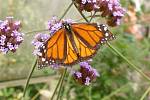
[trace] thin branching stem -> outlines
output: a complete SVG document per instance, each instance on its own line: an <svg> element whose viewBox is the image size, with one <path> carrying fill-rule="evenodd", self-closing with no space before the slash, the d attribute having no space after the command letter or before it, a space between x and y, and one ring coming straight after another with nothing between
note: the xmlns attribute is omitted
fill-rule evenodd
<svg viewBox="0 0 150 100"><path fill-rule="evenodd" d="M89 88L89 100L92 100L92 85L90 85Z"/></svg>
<svg viewBox="0 0 150 100"><path fill-rule="evenodd" d="M58 82L54 91L50 100L53 100L58 88L60 84L63 77L63 74L61 74L61 75Z"/></svg>
<svg viewBox="0 0 150 100"><path fill-rule="evenodd" d="M140 100L144 100L144 99L150 91L150 86L144 93L140 99Z"/></svg>
<svg viewBox="0 0 150 100"><path fill-rule="evenodd" d="M59 20L63 19L64 17L67 13L74 3L75 2L71 2L71 3L68 7L60 18ZM49 31L49 29L40 29L42 30L37 30L24 33L27 34L39 32Z"/></svg>
<svg viewBox="0 0 150 100"><path fill-rule="evenodd" d="M36 100L39 95L40 95L40 91L39 91L30 99L32 100ZM47 85L44 85L42 89L42 90L45 89L46 89Z"/></svg>
<svg viewBox="0 0 150 100"><path fill-rule="evenodd" d="M69 73L67 80L68 81L64 84L67 86L64 91L65 96L67 97L67 93L69 90L70 83L72 75L70 74Z"/></svg>
<svg viewBox="0 0 150 100"><path fill-rule="evenodd" d="M74 5L80 14L84 19L88 24L89 22L85 15L79 10L77 4L73 1L75 0L71 0L74 2Z"/></svg>
<svg viewBox="0 0 150 100"><path fill-rule="evenodd" d="M64 80L67 70L67 68L64 69L66 70L64 70L62 79L60 85L58 92L57 99L55 100L59 100L60 95L63 84Z"/></svg>
<svg viewBox="0 0 150 100"><path fill-rule="evenodd" d="M130 66L131 67L137 71L139 73L146 79L149 81L150 81L150 79L146 74L145 76L145 72L144 74L141 69L140 69L135 65L131 62L123 55L116 49L108 42L107 41L107 45L115 52L129 64Z"/></svg>
<svg viewBox="0 0 150 100"><path fill-rule="evenodd" d="M124 85L119 88L108 95L101 99L102 100L111 100L111 97L122 91L123 91L131 84L129 83L128 83Z"/></svg>
<svg viewBox="0 0 150 100"><path fill-rule="evenodd" d="M93 15L91 17L89 21L90 23L96 14L96 10Z"/></svg>
<svg viewBox="0 0 150 100"><path fill-rule="evenodd" d="M88 18L91 18L93 16L93 18L99 17L99 15L94 15L96 16L91 15L87 16L86 17L85 15L86 19ZM84 20L86 20L83 18L81 18L74 21L78 22Z"/></svg>
<svg viewBox="0 0 150 100"><path fill-rule="evenodd" d="M60 18L59 20L63 19L64 17L70 9L74 3L74 1L72 1L70 5L68 7Z"/></svg>
<svg viewBox="0 0 150 100"><path fill-rule="evenodd" d="M27 35L28 34L39 32L50 31L47 29L42 29L40 30L36 30L24 33L25 34Z"/></svg>
<svg viewBox="0 0 150 100"><path fill-rule="evenodd" d="M32 66L31 70L28 76L25 86L23 94L23 98L24 98L28 87L29 83L30 80L32 75L37 63L37 58L36 60Z"/></svg>

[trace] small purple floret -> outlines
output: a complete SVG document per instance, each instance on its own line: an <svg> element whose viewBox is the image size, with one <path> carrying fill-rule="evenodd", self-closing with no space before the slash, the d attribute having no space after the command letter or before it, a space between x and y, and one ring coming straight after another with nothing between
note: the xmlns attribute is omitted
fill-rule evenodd
<svg viewBox="0 0 150 100"><path fill-rule="evenodd" d="M78 72L75 72L75 76L76 74L77 78L81 78L82 77L82 73Z"/></svg>
<svg viewBox="0 0 150 100"><path fill-rule="evenodd" d="M88 77L87 76L84 84L87 85L89 85L90 84L90 80L92 80Z"/></svg>
<svg viewBox="0 0 150 100"><path fill-rule="evenodd" d="M92 68L90 64L87 62L80 62L80 70L79 71L75 71L73 75L77 82L80 82L78 83L85 85L89 85L95 78L96 80L96 77L100 76L96 69Z"/></svg>

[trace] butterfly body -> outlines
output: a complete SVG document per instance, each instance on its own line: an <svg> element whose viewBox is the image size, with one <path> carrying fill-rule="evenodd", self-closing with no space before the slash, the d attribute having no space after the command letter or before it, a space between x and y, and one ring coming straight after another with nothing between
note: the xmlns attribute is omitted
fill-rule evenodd
<svg viewBox="0 0 150 100"><path fill-rule="evenodd" d="M75 46L75 41L73 36L74 32L72 31L71 26L69 23L63 23L64 28L66 32L64 32L68 35L70 42L71 40L71 44L73 48L77 55L78 56L79 56L79 52L76 45Z"/></svg>
<svg viewBox="0 0 150 100"><path fill-rule="evenodd" d="M71 23L73 24L66 23L62 23L62 27L57 31L55 32L53 36L50 37L41 49L42 54L41 55L39 58L39 66L42 67L48 65L59 64L57 65L71 66L79 62L83 61L88 60L94 56L99 48L101 44L105 43L105 42L114 38L114 36L108 29L105 25L101 24L100 25L95 23L91 24L85 23Z"/></svg>

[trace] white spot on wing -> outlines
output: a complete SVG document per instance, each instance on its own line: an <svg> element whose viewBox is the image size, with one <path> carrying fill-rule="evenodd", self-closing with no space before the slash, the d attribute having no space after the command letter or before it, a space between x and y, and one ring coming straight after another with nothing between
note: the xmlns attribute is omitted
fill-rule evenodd
<svg viewBox="0 0 150 100"><path fill-rule="evenodd" d="M107 26L103 24L102 24L103 27Z"/></svg>
<svg viewBox="0 0 150 100"><path fill-rule="evenodd" d="M100 31L102 31L100 27L99 30Z"/></svg>
<svg viewBox="0 0 150 100"><path fill-rule="evenodd" d="M106 32L105 35L106 37L110 35Z"/></svg>
<svg viewBox="0 0 150 100"><path fill-rule="evenodd" d="M43 63L46 59L44 58L42 58Z"/></svg>
<svg viewBox="0 0 150 100"><path fill-rule="evenodd" d="M46 46L43 46L43 50L45 47Z"/></svg>
<svg viewBox="0 0 150 100"><path fill-rule="evenodd" d="M105 25L104 30L105 31L107 31L107 27Z"/></svg>

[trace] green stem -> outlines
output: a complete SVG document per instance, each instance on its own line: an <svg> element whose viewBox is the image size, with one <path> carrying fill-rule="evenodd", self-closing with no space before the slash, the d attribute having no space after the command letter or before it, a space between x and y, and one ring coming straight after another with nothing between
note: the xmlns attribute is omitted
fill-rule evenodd
<svg viewBox="0 0 150 100"><path fill-rule="evenodd" d="M78 21L86 20L83 18L79 18L81 19L75 20L75 22L80 22ZM89 18L93 17L92 16L90 15L85 17L87 18L86 19ZM99 17L99 15L95 15L94 17L93 15L94 19L95 17Z"/></svg>
<svg viewBox="0 0 150 100"><path fill-rule="evenodd" d="M49 31L48 29L40 29L42 30L37 30L24 33L25 34L35 33L38 32Z"/></svg>
<svg viewBox="0 0 150 100"><path fill-rule="evenodd" d="M90 85L89 88L89 100L92 100L92 85Z"/></svg>
<svg viewBox="0 0 150 100"><path fill-rule="evenodd" d="M60 95L63 84L64 80L67 70L67 68L65 68L61 82L60 87L58 92L57 99L55 100L59 100Z"/></svg>
<svg viewBox="0 0 150 100"><path fill-rule="evenodd" d="M79 10L77 4L73 1L75 0L71 0L74 2L74 5L80 14L85 20L88 24L89 22L85 15Z"/></svg>
<svg viewBox="0 0 150 100"><path fill-rule="evenodd" d="M75 2L72 2L65 11L59 20L61 20L67 13L74 3ZM38 32L49 31L48 29L47 29L40 29L42 30L37 30L24 33L26 34Z"/></svg>
<svg viewBox="0 0 150 100"><path fill-rule="evenodd" d="M89 21L90 23L96 14L96 10L93 15L91 17Z"/></svg>
<svg viewBox="0 0 150 100"><path fill-rule="evenodd" d="M74 3L74 1L71 2L71 3L65 11L59 20L63 19L63 18L67 13L70 9Z"/></svg>
<svg viewBox="0 0 150 100"><path fill-rule="evenodd" d="M107 45L115 52L121 57L130 65L131 65L132 69L133 68L138 72L146 79L149 81L150 81L150 78L141 71L141 69L140 69L132 63L123 55L116 49L108 42L107 41Z"/></svg>
<svg viewBox="0 0 150 100"><path fill-rule="evenodd" d="M53 100L57 90L60 84L63 77L63 74L61 74L61 77L60 77L56 87L50 100Z"/></svg>
<svg viewBox="0 0 150 100"><path fill-rule="evenodd" d="M123 91L131 84L128 83L124 85L119 88L107 96L101 99L102 100L111 100L111 97L122 91Z"/></svg>
<svg viewBox="0 0 150 100"><path fill-rule="evenodd" d="M150 86L145 92L140 99L140 100L144 100L144 99L146 96L150 91Z"/></svg>
<svg viewBox="0 0 150 100"><path fill-rule="evenodd" d="M37 98L40 94L39 90L38 93L34 95L31 99L32 100L36 100ZM44 85L42 89L42 90L46 88L47 86L48 85Z"/></svg>
<svg viewBox="0 0 150 100"><path fill-rule="evenodd" d="M23 98L24 98L28 87L29 83L30 80L32 75L37 63L37 58L33 65L29 74L26 82L25 87L23 94Z"/></svg>
<svg viewBox="0 0 150 100"><path fill-rule="evenodd" d="M64 85L68 86L64 89L64 93L67 98L67 94L69 90L71 78L72 76L73 75L69 74L67 80L66 84ZM68 88L67 89L67 87L68 87Z"/></svg>

